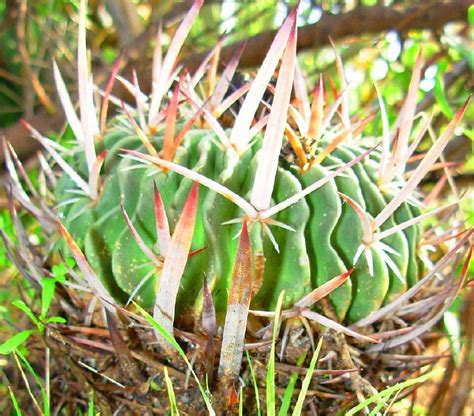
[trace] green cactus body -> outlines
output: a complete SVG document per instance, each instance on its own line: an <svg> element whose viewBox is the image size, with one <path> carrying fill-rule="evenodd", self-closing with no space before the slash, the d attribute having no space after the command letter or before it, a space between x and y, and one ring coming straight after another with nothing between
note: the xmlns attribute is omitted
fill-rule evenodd
<svg viewBox="0 0 474 416"><path fill-rule="evenodd" d="M419 227L413 225L403 230L403 233L407 241L409 247L408 252L408 262L406 274L407 285L410 287L418 281L419 267L416 255L418 237L419 235ZM421 215L420 209L417 205L413 205L408 202L404 201L394 213L394 221L391 221L398 224L417 216ZM369 160L368 160L372 168L368 172L373 182L377 183L377 175L376 170L380 161L380 159L377 154L373 154ZM391 195L384 193L384 199L388 202L392 199ZM403 285L398 287L402 292L407 288Z"/></svg>
<svg viewBox="0 0 474 416"><path fill-rule="evenodd" d="M387 268L381 257L380 251L376 248L371 249L374 266L374 276L370 276L368 264L365 257L361 257L351 277L353 287L350 293L350 306L347 314L349 321L354 322L380 307L388 289L389 277ZM337 248L347 268L352 267L354 257L362 237L361 225L356 213L347 203L342 206L342 213L335 230L333 237L333 243ZM365 201L358 178L353 170L349 170L346 174L335 179L338 190L348 196L365 209ZM341 164L343 160L328 156L324 164L330 166Z"/></svg>
<svg viewBox="0 0 474 416"><path fill-rule="evenodd" d="M403 292L418 280L418 267L415 254L418 236L416 226L394 234L382 241L399 255L388 254L405 280L400 280L386 264L379 247L371 247L373 271L371 276L365 255L353 266L353 258L361 242L362 229L355 211L339 197L338 192L346 194L375 217L386 205L390 198L379 191L376 182L378 159L377 155L353 167L277 215L275 219L291 227L296 231L270 226L280 250L278 254L258 223L250 225L253 253L262 252L266 260L263 281L252 301L253 308L270 310L274 308L281 290L285 290L285 307L289 307L310 291L355 266L352 276L329 296L339 320L354 322L366 316ZM145 255L131 235L120 208L120 201L144 242L158 254L153 201L153 183L159 188L172 232L193 182L172 171L164 172L154 166L143 165L121 155L120 148L132 149L146 153L146 149L130 129L114 127L107 133L99 146L108 150L104 165L104 180L99 199L93 205L87 197L71 194L69 190L77 188L67 176L59 181L55 193L59 204L75 197L75 202L59 207L59 216L105 285L118 300L124 302L139 284L135 299L147 308L153 307L160 271ZM216 310L220 319L224 318L237 243L236 235L240 229L240 224L223 225L223 223L243 216L243 212L230 201L204 187L200 187L197 218L192 245L193 250L204 248L199 254L189 259L181 283L176 306L177 320L196 315L202 305L202 289L204 277L212 290ZM260 140L237 158L220 149L212 131L195 129L190 131L175 154L173 161L215 180L249 200L256 170ZM354 146L340 146L320 165L314 166L303 173L289 163L282 162L278 168L272 203L283 201L319 179L326 176L331 168L353 160L363 150ZM382 229L412 218L415 208L405 202L384 225ZM79 172L86 169L84 157L72 158ZM151 140L158 151L162 145L162 136L160 132Z"/></svg>

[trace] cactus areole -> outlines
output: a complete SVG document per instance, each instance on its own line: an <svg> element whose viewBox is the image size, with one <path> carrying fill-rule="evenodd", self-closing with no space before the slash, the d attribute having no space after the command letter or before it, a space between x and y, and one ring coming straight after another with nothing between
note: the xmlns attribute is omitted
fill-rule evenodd
<svg viewBox="0 0 474 416"><path fill-rule="evenodd" d="M231 84L241 50L226 64L220 77L212 70L220 45L202 66L192 74L174 69L181 48L202 3L197 0L177 31L163 58L159 36L154 54L153 89L149 98L140 91L136 78L131 82L120 79L136 98L136 107L124 103L118 114L104 123L107 105L102 105L99 124L85 55L85 36L79 37L79 84L80 118L75 114L57 66L55 72L58 90L79 145L65 157L37 132L33 132L65 172L54 188L58 217L109 294L122 304L132 299L146 308L159 310L173 321L199 318L203 307L204 279L210 291L220 324L224 322L232 286L242 222L248 224L252 265L249 279L250 309L272 311L284 290L283 308L291 307L310 292L353 268L350 277L328 295L338 321L349 323L357 322L404 293L420 279L421 267L418 258L420 205L416 197L416 186L440 154L460 117L460 112L407 180L404 166L416 147L409 143L422 64L418 56L407 98L391 130L379 95L383 132L382 138L364 137L363 130L370 120L350 117L348 91L340 58L336 53L340 88L329 101L322 77L310 97L296 58L296 8L285 20L254 79L238 87ZM56 247L70 257L71 247L62 241ZM225 127L222 120L232 114L232 128ZM82 4L81 21L84 26L86 5ZM114 99L105 91L104 103ZM278 69L277 83L269 84ZM163 299L167 306L157 305L157 298Z"/></svg>

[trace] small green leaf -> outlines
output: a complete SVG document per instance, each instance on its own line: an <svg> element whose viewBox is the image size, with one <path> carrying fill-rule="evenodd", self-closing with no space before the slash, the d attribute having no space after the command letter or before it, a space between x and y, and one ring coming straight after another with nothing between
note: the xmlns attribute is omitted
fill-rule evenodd
<svg viewBox="0 0 474 416"><path fill-rule="evenodd" d="M76 263L74 259L72 258L67 258L64 263L57 264L52 267L52 272L54 279L58 281L60 283L64 283L66 280L66 276L69 272L68 267L72 269L73 268L75 267Z"/></svg>
<svg viewBox="0 0 474 416"><path fill-rule="evenodd" d="M418 42L414 42L409 46L404 48L404 51L402 55L402 60L403 64L411 68L414 66L420 47L420 45Z"/></svg>
<svg viewBox="0 0 474 416"><path fill-rule="evenodd" d="M65 275L66 275L68 271L65 265L61 263L61 264L54 265L52 268L52 272L54 279L56 279L58 282L63 283L65 282Z"/></svg>
<svg viewBox="0 0 474 416"><path fill-rule="evenodd" d="M71 268L74 268L76 266L76 262L74 258L70 257L65 260L66 264Z"/></svg>
<svg viewBox="0 0 474 416"><path fill-rule="evenodd" d="M152 391L156 391L161 392L163 390L161 386L152 378L151 377L148 381L150 388Z"/></svg>
<svg viewBox="0 0 474 416"><path fill-rule="evenodd" d="M43 278L41 281L42 288L41 301L41 309L40 320L44 320L50 307L52 301L54 296L55 290L56 280L49 278Z"/></svg>
<svg viewBox="0 0 474 416"><path fill-rule="evenodd" d="M474 26L474 5L471 5L468 9L468 21L470 26Z"/></svg>
<svg viewBox="0 0 474 416"><path fill-rule="evenodd" d="M47 323L52 323L65 324L67 322L65 318L58 316L55 316L48 318Z"/></svg>
<svg viewBox="0 0 474 416"><path fill-rule="evenodd" d="M4 343L0 344L0 354L7 355L11 353L22 345L29 337L34 331L32 330L26 330L16 334L12 337L5 341Z"/></svg>
<svg viewBox="0 0 474 416"><path fill-rule="evenodd" d="M29 307L29 306L25 304L22 300L16 300L12 302L12 305L24 312L32 321L38 328L38 329L42 328L42 324L41 323L36 317L33 312Z"/></svg>
<svg viewBox="0 0 474 416"><path fill-rule="evenodd" d="M435 83L434 94L436 101L444 115L449 119L453 119L454 113L451 109L447 100L445 94L444 84L440 74L438 74L435 79Z"/></svg>

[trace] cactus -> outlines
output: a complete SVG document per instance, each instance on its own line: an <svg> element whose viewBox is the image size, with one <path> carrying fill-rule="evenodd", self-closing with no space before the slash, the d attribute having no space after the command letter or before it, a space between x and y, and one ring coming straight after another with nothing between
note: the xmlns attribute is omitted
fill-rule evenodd
<svg viewBox="0 0 474 416"><path fill-rule="evenodd" d="M163 60L158 35L153 68L154 87L149 99L141 93L138 84L121 80L136 98L136 109L122 103L122 111L104 124L110 92L105 90L99 126L96 116L85 50L85 2L81 2L80 36L78 49L80 118L76 115L56 65L54 70L59 93L78 145L65 153L29 125L32 135L40 141L65 174L54 185L54 218L64 239L55 243L53 250L67 257L74 256L92 290L112 312L112 305L128 305L132 299L146 309L154 309L154 317L170 333L178 322L196 323L209 305L215 309L218 324L225 327L221 361L222 373L234 377L240 365L248 308L265 313L274 310L283 291L283 308L292 311L309 308L324 294L328 294L333 313L319 321L347 334L375 342L340 324L368 325L418 287L426 269L419 259L420 221L441 209L423 213L416 194L416 186L439 157L466 108L465 104L411 175L405 178L405 165L428 127L427 122L413 142L409 142L422 66L421 55L417 59L408 94L397 121L390 132L381 94L379 100L384 130L382 138L364 137L363 130L375 115L359 120L351 119L342 63L336 54L341 87L332 103L326 102L322 77L309 101L303 76L296 60L296 9L286 18L254 80L231 89L240 51L227 65L219 81L210 86L206 97L199 97L196 87L207 67L203 65L195 74L178 76L173 64L203 1L196 1L178 30ZM243 101L229 131L220 120L238 100ZM229 366L224 365L227 348L239 350ZM269 84L281 59L276 85ZM260 102L269 88L271 104Z"/></svg>
<svg viewBox="0 0 474 416"><path fill-rule="evenodd" d="M254 259L264 259L264 273L252 282L252 309L273 310L281 291L285 292L283 306L288 308L310 292L351 269L351 276L328 296L339 321L354 323L395 299L419 281L421 267L417 254L420 233L416 219L420 214L419 204L412 195L417 183L407 183L398 196L395 191L414 146L407 147L414 111L414 97L420 79L421 56L417 61L410 86L410 93L396 126L399 130L397 145L390 154L390 143L394 136L389 131L382 100L379 93L385 132L381 149L373 147L379 141L360 136L371 117L353 123L350 119L342 65L337 55L341 90L331 107L325 103L322 77L314 92L312 104L308 102L301 72L295 60L295 9L280 30L254 83L269 82L280 58L282 62L269 116L251 121L266 87L244 85L237 97L249 90L229 138L215 117L223 114L222 104L238 61L237 53L206 103L196 95L194 85L203 71L192 79L181 77L166 108L161 110L166 85L174 82L170 63L178 55L183 39L173 41L162 66L153 70L158 80L146 109L137 83L126 85L137 98L137 110L123 107L123 114L109 121L98 139L94 139L98 127L94 112L81 109L81 121L74 116L70 121L82 146L68 159L66 173L54 188L59 218L89 262L104 286L119 303L135 300L148 309L155 304L166 247L160 247L156 200L164 208L167 227L174 230L194 180L202 183L202 177L251 202L244 207L210 185L200 187L191 249L201 251L188 260L181 278L175 306L178 320L183 316L199 317L202 307L204 277L211 290L216 311L222 322L226 312L240 227L238 218L248 219ZM83 57L84 40L79 43L80 102L87 103L92 94L86 81L87 67ZM430 154L433 160L437 159L455 123L455 119ZM187 32L200 7L197 1L180 27ZM55 67L56 80L65 105L70 103L59 70ZM340 108L342 123L331 126L334 114ZM288 103L294 78L296 105ZM416 172L417 182L429 168L427 164ZM32 131L48 150L52 148L38 132ZM66 243L57 245L66 257L70 253ZM282 145L291 149L292 158L283 155ZM275 113L289 111L288 121ZM258 131L268 121L265 136ZM261 193L268 200L262 204ZM155 55L161 54L159 44Z"/></svg>
<svg viewBox="0 0 474 416"><path fill-rule="evenodd" d="M279 253L268 238L261 239L260 232L254 232L254 246L261 244L266 263L261 288L257 288L251 307L273 311L280 292L285 289L285 307L290 306L312 290L354 266L354 271L350 278L330 295L338 317L353 322L378 309L387 300L392 298L418 280L416 253L416 236L410 237L409 232L417 233L415 225L384 239L387 255L393 257L395 271L384 261L378 248L372 249L374 269L371 275L365 257L361 256L356 264L352 263L362 237L362 229L356 213L338 194L342 192L363 207L374 217L388 204L369 173L371 159L345 170L345 175L333 179L274 218L292 229L278 228L273 231ZM96 202L91 207L89 197L78 197L76 201L66 205L70 196L64 190L77 188L66 175L58 184L56 190L60 218L106 286L122 302L140 285L134 297L148 309L154 305L159 276L150 260L133 238L120 208L121 202L147 247L158 248L153 197L154 184L159 190L171 229L175 226L193 181L173 171L159 171L153 166L145 166L141 169L129 169L137 162L120 156L121 148L147 152L131 127L110 126L102 144L108 152L103 167L104 186ZM192 245L193 250L206 248L187 262L177 301L178 315L191 313L199 317L197 307L205 275L211 288L218 313L225 313L237 241L234 237L240 225L224 225L229 221L242 215L238 208L223 197L202 187L200 191L197 217L202 220L196 223ZM204 129L193 129L185 137L174 158L174 162L219 182L240 195L246 195L250 192L256 170L259 141L242 155L236 163L217 146L215 133ZM283 161L278 168L273 196L274 204L280 203L328 174L336 167L354 159L361 148L342 145L321 164L311 166L303 172ZM385 224L389 227L412 218L412 205L405 202ZM162 151L163 137L158 132L151 142L158 152ZM77 169L86 162L80 153L77 159ZM413 265L408 276L408 265L411 260ZM259 224L250 226L257 231ZM401 255L395 257L392 250Z"/></svg>
<svg viewBox="0 0 474 416"><path fill-rule="evenodd" d="M383 178L385 170L402 168L399 151L388 161L383 159L379 149L364 153L374 140L359 137L367 119L351 127L348 115L341 126L328 126L338 105L347 114L346 94L342 92L332 107L325 105L321 81L315 93L310 116L293 108L301 121L297 129L311 145L299 143L291 126L284 126L293 137L289 144L296 155L297 162L280 157L275 170L272 203L276 206L322 179L324 184L275 215L269 223L254 221L250 226L253 252L266 259L263 277L253 286L252 309L273 310L281 290L285 291L284 306L289 307L311 291L354 267L350 277L329 296L339 320L354 323L395 299L419 280L417 224L398 230L397 226L419 215L419 203L405 194L394 210L387 206L394 198L390 182L401 181L400 171ZM150 127L142 124L146 115L150 121L159 116L153 109L153 95L148 115L142 110L133 114L127 111L116 120L111 120L101 138L90 152L80 150L73 156L71 169L87 178L88 155L103 151L102 188L92 203L90 195L70 197L70 192L81 191L73 178L64 176L55 189L60 218L110 293L122 303L131 296L147 308L153 307L160 282L160 267L134 238L124 216L128 216L144 244L157 256L164 255L156 230L153 190L157 186L171 229L175 226L193 181L160 165L158 155L164 160L186 168L224 186L241 197L254 196L259 166L263 165L265 138L259 133L233 144L221 127L217 132L208 115L199 127L185 128L187 109L178 110L178 100L183 96L196 108L198 97L192 97L194 90L181 79L175 89L167 111L167 119ZM180 284L176 306L178 316L199 316L202 305L203 278L207 278L218 314L222 319L225 314L237 242L234 237L240 226L229 222L246 214L239 207L218 193L201 186L192 245L192 250L205 249L187 262ZM364 256L358 252L364 237L362 214L370 224L380 213L388 213L379 225L380 231L394 230L375 244L366 247ZM295 41L292 13L278 36L286 36L288 44L282 64L290 70L295 67L290 43ZM291 83L292 74L280 75L275 96ZM183 129L178 144L169 145L176 124ZM419 57L412 81L412 89L418 84L421 61ZM155 159L142 166L137 161L144 153ZM405 118L409 124L411 102L407 102ZM341 174L330 177L330 173L342 165ZM244 103L240 115L252 111ZM238 115L234 135L243 117ZM123 156L123 149L127 149L133 158ZM403 141L407 142L409 132L405 129ZM405 147L404 161L411 155ZM360 163L350 162L359 157Z"/></svg>

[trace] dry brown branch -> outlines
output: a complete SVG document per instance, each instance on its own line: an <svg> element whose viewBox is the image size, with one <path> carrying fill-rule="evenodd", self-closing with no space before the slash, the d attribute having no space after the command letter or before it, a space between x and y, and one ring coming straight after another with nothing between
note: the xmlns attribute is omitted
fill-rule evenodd
<svg viewBox="0 0 474 416"><path fill-rule="evenodd" d="M144 28L140 17L137 12L136 5L132 2L128 0L105 0L106 6L113 19L115 27L116 27L121 46L126 46L135 38L142 33Z"/></svg>
<svg viewBox="0 0 474 416"><path fill-rule="evenodd" d="M298 50L319 48L329 44L329 37L336 41L351 36L351 37L383 32L392 29L402 32L410 30L421 30L425 29L436 30L442 27L447 23L466 19L468 6L473 3L469 0L456 0L452 1L426 1L404 8L397 8L386 6L360 6L346 13L338 15L324 14L318 22L299 29L298 38ZM240 67L250 67L255 66L262 62L268 48L275 36L276 31L268 31L254 36L247 40L247 46L240 60ZM231 58L242 42L238 42L222 49L221 58L224 62ZM208 52L195 55L184 61L191 67L197 65Z"/></svg>

